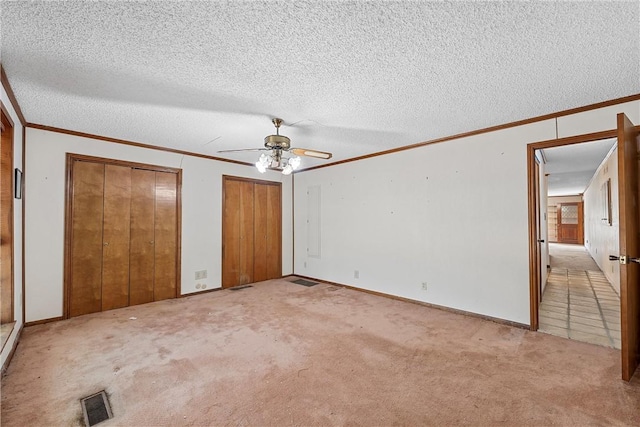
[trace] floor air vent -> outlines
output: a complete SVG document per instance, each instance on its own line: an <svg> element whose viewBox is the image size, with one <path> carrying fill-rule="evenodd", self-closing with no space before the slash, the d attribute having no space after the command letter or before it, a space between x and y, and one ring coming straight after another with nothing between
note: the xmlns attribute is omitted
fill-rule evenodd
<svg viewBox="0 0 640 427"><path fill-rule="evenodd" d="M318 282L307 281L307 280L302 279L298 279L291 282L293 283L308 287L314 286L318 284Z"/></svg>
<svg viewBox="0 0 640 427"><path fill-rule="evenodd" d="M103 421L113 417L109 403L105 392L104 390L90 396L81 399L81 404L83 412L85 423L87 427L93 426Z"/></svg>
<svg viewBox="0 0 640 427"><path fill-rule="evenodd" d="M240 285L242 286L238 286L230 288L229 289L229 290L234 291L240 290L253 287L251 286L253 285Z"/></svg>

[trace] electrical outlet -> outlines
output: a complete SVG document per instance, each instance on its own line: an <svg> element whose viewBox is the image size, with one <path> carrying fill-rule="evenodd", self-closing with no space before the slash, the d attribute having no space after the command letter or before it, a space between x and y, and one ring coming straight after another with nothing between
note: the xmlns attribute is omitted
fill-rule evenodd
<svg viewBox="0 0 640 427"><path fill-rule="evenodd" d="M359 279L359 270L354 270L354 277L355 279Z"/></svg>
<svg viewBox="0 0 640 427"><path fill-rule="evenodd" d="M428 288L427 282L422 282L422 290L425 290L425 292Z"/></svg>

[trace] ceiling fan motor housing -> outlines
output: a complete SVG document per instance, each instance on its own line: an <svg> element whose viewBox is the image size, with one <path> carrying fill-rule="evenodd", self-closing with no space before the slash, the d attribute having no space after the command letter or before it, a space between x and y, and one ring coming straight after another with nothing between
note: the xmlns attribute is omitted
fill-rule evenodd
<svg viewBox="0 0 640 427"><path fill-rule="evenodd" d="M275 149L288 150L290 147L290 140L288 137L281 135L267 135L264 140L264 146L269 149Z"/></svg>

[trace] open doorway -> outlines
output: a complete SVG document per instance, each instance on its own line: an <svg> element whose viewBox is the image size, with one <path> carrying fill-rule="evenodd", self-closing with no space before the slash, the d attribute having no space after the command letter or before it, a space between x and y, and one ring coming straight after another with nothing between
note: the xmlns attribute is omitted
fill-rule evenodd
<svg viewBox="0 0 640 427"><path fill-rule="evenodd" d="M605 246L594 255L595 250L588 252L594 261L601 257L610 262L603 270L619 268L621 371L623 380L629 381L640 364L640 289L636 286L640 279L640 172L640 158L639 154L640 140L640 127L633 124L623 112L617 115L617 127L613 130L532 143L527 146L528 194L529 202L529 236L531 329L537 331L540 325L539 312L541 295L544 291L540 263L541 245L548 247L549 243L540 234L540 227L537 220L541 208L540 183L535 176L540 176L536 159L536 151L541 150L609 139L615 139L616 153L609 156L617 160L617 173L609 175L617 177L617 184L610 178L594 185L594 181L601 177L596 173L590 181L596 196L589 197L584 193L585 211L593 212L595 220L606 229L612 230L612 223L618 219L618 245ZM613 199L617 194L618 200L618 216L612 211L616 205ZM585 231L585 247L595 244L590 237L587 245L586 241L588 236ZM592 221L585 219L585 228L591 225Z"/></svg>
<svg viewBox="0 0 640 427"><path fill-rule="evenodd" d="M545 282L541 282L541 292L538 312L539 331L566 338L621 349L620 322L619 269L616 263L609 261L608 253L617 253L619 232L617 197L611 198L611 191L603 192L604 184L613 185L617 194L617 173L616 138L608 138L599 140L536 150L536 157L542 160L546 182L540 186L540 210L546 209L547 235L541 238L547 242L547 262L548 274ZM609 211L605 217L605 203Z"/></svg>

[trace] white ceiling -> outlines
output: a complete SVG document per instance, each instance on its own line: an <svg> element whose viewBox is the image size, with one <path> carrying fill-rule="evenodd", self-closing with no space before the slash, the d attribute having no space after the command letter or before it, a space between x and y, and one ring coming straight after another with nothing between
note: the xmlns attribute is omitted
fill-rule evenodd
<svg viewBox="0 0 640 427"><path fill-rule="evenodd" d="M542 150L546 160L545 173L549 174L548 179L548 196L554 196L576 195L583 194L599 166L616 143L616 138L586 143L551 148Z"/></svg>
<svg viewBox="0 0 640 427"><path fill-rule="evenodd" d="M634 94L640 92L640 41L638 34L640 11L639 2L301 2L252 1L248 2L48 2L2 1L2 64L28 122L239 160L255 162L256 152L218 155L217 150L260 147L265 135L273 133L272 116L285 119L282 133L290 137L294 146L334 152L334 161ZM304 158L304 168L328 161Z"/></svg>

